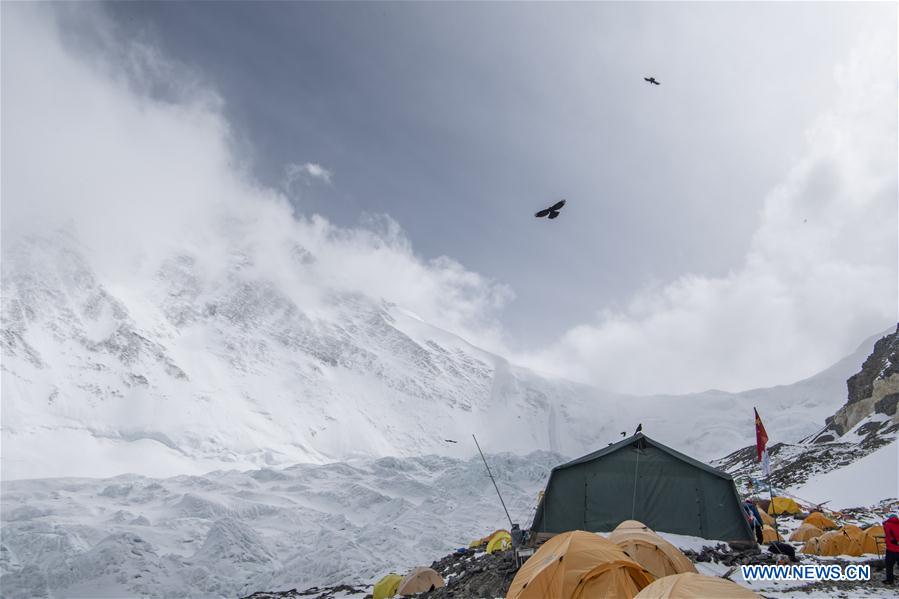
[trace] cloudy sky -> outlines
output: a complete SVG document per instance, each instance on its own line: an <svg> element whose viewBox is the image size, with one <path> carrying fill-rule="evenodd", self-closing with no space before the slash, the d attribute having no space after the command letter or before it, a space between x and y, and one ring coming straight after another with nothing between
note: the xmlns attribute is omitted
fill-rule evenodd
<svg viewBox="0 0 899 599"><path fill-rule="evenodd" d="M3 6L3 234L43 225L53 216L87 214L140 222L150 231L168 227L130 182L166 169L178 173L153 193L190 212L193 225L216 208L195 198L222 195L251 212L260 196L289 205L298 226L330 248L334 270L344 269L362 290L405 305L426 318L539 370L622 391L685 392L715 387L729 390L791 382L828 366L868 336L897 323L897 121L896 8L894 4L754 3L195 3L127 3L39 9ZM61 172L84 181L93 168L95 191L60 202L40 173ZM563 197L569 200L561 219L534 220L533 212ZM647 85L644 75L654 75L663 85Z"/></svg>

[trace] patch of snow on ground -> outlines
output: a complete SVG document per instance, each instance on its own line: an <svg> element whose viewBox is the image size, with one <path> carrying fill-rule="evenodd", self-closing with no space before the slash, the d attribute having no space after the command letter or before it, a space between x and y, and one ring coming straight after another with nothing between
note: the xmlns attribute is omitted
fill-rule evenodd
<svg viewBox="0 0 899 599"><path fill-rule="evenodd" d="M819 502L827 502L827 508L834 509L872 505L883 499L899 497L899 443L894 442L879 449L859 460L849 465L819 476L809 482L789 491L793 495Z"/></svg>

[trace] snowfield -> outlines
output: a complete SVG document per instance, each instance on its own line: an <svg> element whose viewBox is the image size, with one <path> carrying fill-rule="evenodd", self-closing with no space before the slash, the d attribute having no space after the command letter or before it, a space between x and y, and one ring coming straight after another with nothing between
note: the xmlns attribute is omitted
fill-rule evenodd
<svg viewBox="0 0 899 599"><path fill-rule="evenodd" d="M233 597L263 590L299 588L342 583L371 583L387 572L423 565L508 524L480 458L465 461L435 456L360 460L326 465L301 465L288 468L213 472L206 475L154 479L130 474L108 479L59 479L4 482L2 486L2 585L4 599L37 597L48 593L54 597L106 597L147 596ZM521 457L506 454L487 456L511 514L523 524L531 522L537 496L553 466L567 459L544 451Z"/></svg>
<svg viewBox="0 0 899 599"><path fill-rule="evenodd" d="M882 499L899 498L899 443L893 442L846 466L818 476L807 483L788 491L799 498L811 498L816 502L827 502L827 508L837 509L872 505Z"/></svg>

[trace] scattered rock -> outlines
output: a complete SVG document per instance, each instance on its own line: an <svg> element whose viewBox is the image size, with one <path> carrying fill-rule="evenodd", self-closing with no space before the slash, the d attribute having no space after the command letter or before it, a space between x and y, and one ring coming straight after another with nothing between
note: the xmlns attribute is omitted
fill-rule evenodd
<svg viewBox="0 0 899 599"><path fill-rule="evenodd" d="M299 591L295 589L279 592L258 592L243 598L244 599L333 599L337 593L344 593L352 595L358 594L365 595L367 591L367 587L357 587L350 585L343 584L331 587L312 587L303 591Z"/></svg>

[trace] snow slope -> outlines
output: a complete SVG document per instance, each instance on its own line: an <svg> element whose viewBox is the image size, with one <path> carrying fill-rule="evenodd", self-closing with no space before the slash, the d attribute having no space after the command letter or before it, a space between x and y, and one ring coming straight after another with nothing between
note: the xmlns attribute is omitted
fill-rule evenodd
<svg viewBox="0 0 899 599"><path fill-rule="evenodd" d="M4 253L2 280L2 460L4 480L60 476L111 476L127 472L158 476L306 462L317 463L363 456L472 455L470 434L476 432L490 450L526 453L537 448L577 456L617 440L642 422L648 435L701 459L717 458L752 440L752 406L759 407L772 440L795 441L819 430L821 421L845 401L845 382L869 352L869 344L819 375L792 385L733 394L714 391L685 396L628 397L537 374L513 364L378 298L333 289L324 292L326 301L313 301L256 267L252 253L234 246L228 264L211 272L196 262L190 251L174 251L152 268L152 277L127 284L99 273L85 258L76 239L63 232L25 240ZM315 260L313 252L295 247L291 268L300 278Z"/></svg>
<svg viewBox="0 0 899 599"><path fill-rule="evenodd" d="M795 496L814 498L818 502L828 501L827 508L837 509L872 505L885 498L899 498L899 443L893 442L844 467L820 475L804 484L788 491Z"/></svg>

